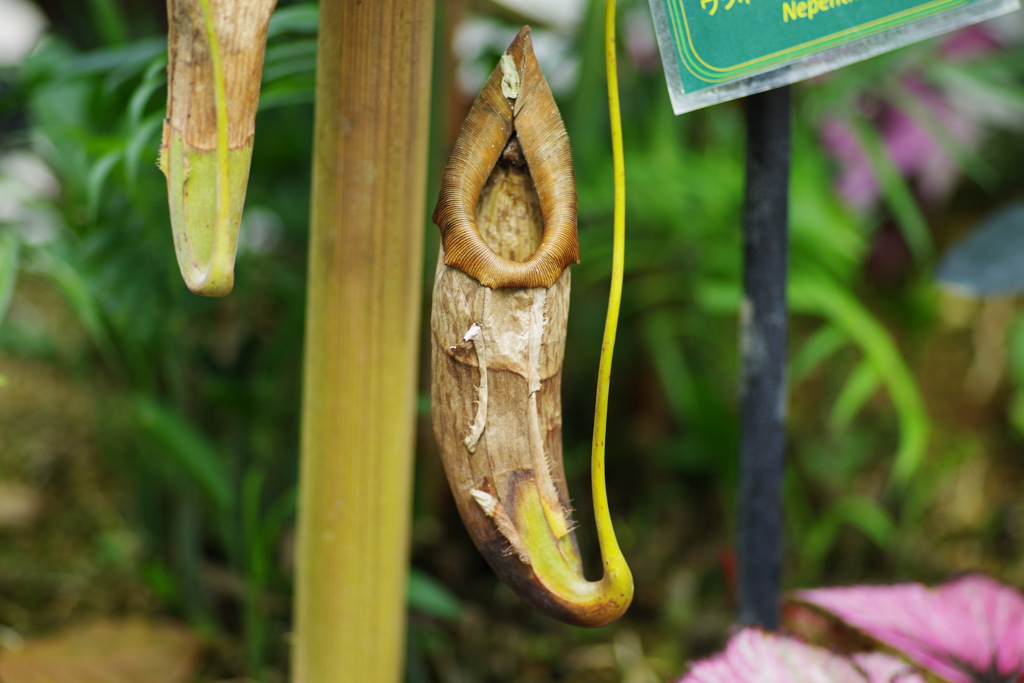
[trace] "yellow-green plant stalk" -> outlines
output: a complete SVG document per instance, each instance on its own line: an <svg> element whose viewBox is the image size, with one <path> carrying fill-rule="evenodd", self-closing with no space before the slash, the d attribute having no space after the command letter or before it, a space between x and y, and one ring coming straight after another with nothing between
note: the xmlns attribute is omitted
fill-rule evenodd
<svg viewBox="0 0 1024 683"><path fill-rule="evenodd" d="M434 284L432 316L432 398L434 431L457 507L476 545L498 575L525 600L547 615L580 626L602 626L623 615L633 596L633 581L611 525L604 478L604 436L610 367L622 277L621 192L617 190L615 255L610 306L600 364L592 463L595 516L604 565L603 578L590 582L583 574L562 462L560 384L569 302L569 264L578 261L575 184L568 139L561 118L533 52L529 29L524 27L503 56L467 116L448 163L434 217L442 233L442 249ZM609 3L610 99L618 105L614 86L614 4ZM615 151L617 189L623 185L621 146ZM622 135L616 117L612 134Z"/></svg>
<svg viewBox="0 0 1024 683"><path fill-rule="evenodd" d="M159 165L167 179L171 222L178 264L186 285L194 293L211 296L225 296L233 288L235 255L250 166L267 31L276 0L168 0L168 102Z"/></svg>
<svg viewBox="0 0 1024 683"><path fill-rule="evenodd" d="M433 9L429 0L376 0L372 2L325 0L320 4L312 204L305 345L294 643L291 681L295 683L386 682L399 681L404 657L407 569L419 334Z"/></svg>

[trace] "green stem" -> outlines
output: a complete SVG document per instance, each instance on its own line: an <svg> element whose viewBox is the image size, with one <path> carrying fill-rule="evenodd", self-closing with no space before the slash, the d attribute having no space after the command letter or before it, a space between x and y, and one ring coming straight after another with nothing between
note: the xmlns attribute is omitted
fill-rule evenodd
<svg viewBox="0 0 1024 683"><path fill-rule="evenodd" d="M320 6L313 185L304 370L294 644L292 679L295 683L386 682L400 680L404 650L409 527L419 336L433 2L421 0L384 0L360 3L325 0Z"/></svg>

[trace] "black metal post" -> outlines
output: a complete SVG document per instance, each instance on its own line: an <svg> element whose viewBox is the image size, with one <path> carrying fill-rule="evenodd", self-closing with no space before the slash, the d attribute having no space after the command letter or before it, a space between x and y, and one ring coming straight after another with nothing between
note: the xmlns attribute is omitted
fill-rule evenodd
<svg viewBox="0 0 1024 683"><path fill-rule="evenodd" d="M743 299L740 324L740 491L738 515L739 621L772 629L778 627L783 525L781 494L785 446L787 321L786 290L788 258L788 217L791 113L788 86L746 98L747 135L746 192L743 221Z"/></svg>

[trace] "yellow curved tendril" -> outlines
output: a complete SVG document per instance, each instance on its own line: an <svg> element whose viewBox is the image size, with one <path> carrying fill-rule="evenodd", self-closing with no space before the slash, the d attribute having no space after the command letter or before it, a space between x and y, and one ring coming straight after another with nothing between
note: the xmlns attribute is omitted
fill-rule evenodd
<svg viewBox="0 0 1024 683"><path fill-rule="evenodd" d="M611 521L606 488L605 461L606 429L611 368L622 292L625 240L625 176L616 59L615 0L606 0L605 23L605 51L613 163L614 195L613 230L613 251L609 299L600 359L599 363L591 464L592 468L592 487L598 538L604 565L606 583L632 595L633 589L632 575L618 544Z"/></svg>

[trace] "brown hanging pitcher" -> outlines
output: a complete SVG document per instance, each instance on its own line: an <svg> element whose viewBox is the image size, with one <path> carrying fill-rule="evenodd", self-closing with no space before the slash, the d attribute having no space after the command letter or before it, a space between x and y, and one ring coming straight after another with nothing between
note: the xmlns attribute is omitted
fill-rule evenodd
<svg viewBox="0 0 1024 683"><path fill-rule="evenodd" d="M553 97L533 53L529 29L524 27L504 54L467 115L446 167L434 219L441 231L441 252L434 281L431 324L433 426L449 483L462 518L477 547L497 573L517 594L545 614L572 624L590 626L606 625L624 612L632 597L632 579L624 564L593 583L583 576L562 461L561 430L561 377L569 302L570 264L578 262L576 190L568 137Z"/></svg>

